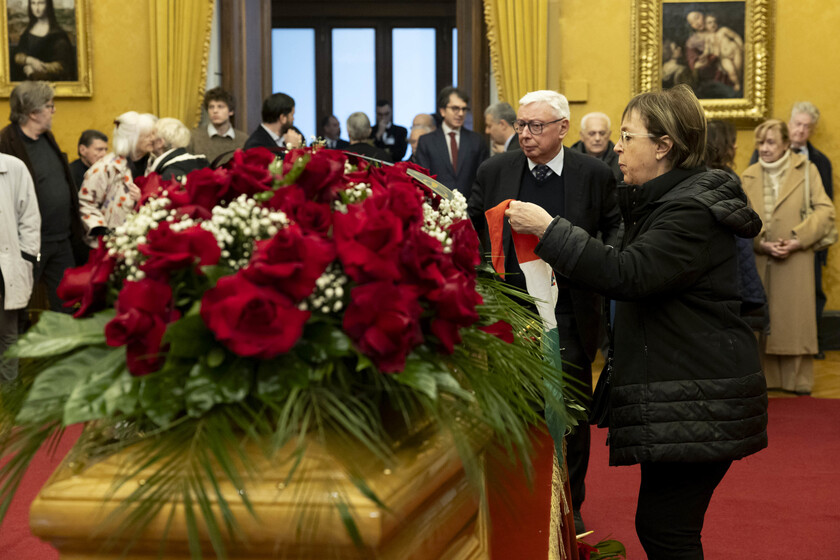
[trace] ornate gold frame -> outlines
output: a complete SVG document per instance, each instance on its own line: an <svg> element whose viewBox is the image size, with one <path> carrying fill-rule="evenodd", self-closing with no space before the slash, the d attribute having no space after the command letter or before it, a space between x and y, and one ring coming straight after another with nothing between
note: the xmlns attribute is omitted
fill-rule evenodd
<svg viewBox="0 0 840 560"><path fill-rule="evenodd" d="M741 0L745 5L744 70L744 97L736 99L700 99L708 118L718 118L752 122L765 120L771 113L773 41L771 30L775 0ZM661 82L663 28L663 0L633 0L632 11L633 71L632 86L635 94L660 89ZM668 0L668 3L685 3L685 0ZM694 0L695 4L707 3Z"/></svg>
<svg viewBox="0 0 840 560"><path fill-rule="evenodd" d="M91 97L93 92L91 66L91 44L88 31L90 27L90 0L74 0L76 21L76 42L78 77L78 81L52 82L56 97ZM10 81L10 51L8 27L8 0L0 0L0 29L6 30L0 43L0 97L8 97L18 82Z"/></svg>

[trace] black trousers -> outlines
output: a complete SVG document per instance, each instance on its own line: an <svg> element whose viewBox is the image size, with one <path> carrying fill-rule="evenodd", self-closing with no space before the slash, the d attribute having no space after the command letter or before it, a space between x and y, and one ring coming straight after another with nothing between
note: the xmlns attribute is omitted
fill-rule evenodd
<svg viewBox="0 0 840 560"><path fill-rule="evenodd" d="M816 320L817 322L819 349L823 350L823 338L820 334L819 329L822 315L827 302L827 299L822 286L822 278L823 256L816 252L814 256L815 265L814 269L815 285Z"/></svg>
<svg viewBox="0 0 840 560"><path fill-rule="evenodd" d="M40 251L40 260L35 267L34 276L34 283L36 287L39 281L43 279L47 287L47 293L51 310L56 312L73 313L72 309L63 307L63 302L58 296L56 292L66 270L75 266L75 261L70 238L58 241L42 241Z"/></svg>
<svg viewBox="0 0 840 560"><path fill-rule="evenodd" d="M581 382L580 389L588 395L592 395L592 374L591 363L584 349L574 317L570 314L561 314L556 315L558 326L559 342L565 372ZM570 487L573 509L579 511L585 497L585 478L588 468L590 453L590 442L591 436L589 427L585 422L580 425L566 438L567 448L566 456L569 472Z"/></svg>
<svg viewBox="0 0 840 560"><path fill-rule="evenodd" d="M637 534L649 560L704 560L701 535L705 514L714 491L731 465L731 461L698 463L641 463L641 481L635 521Z"/></svg>

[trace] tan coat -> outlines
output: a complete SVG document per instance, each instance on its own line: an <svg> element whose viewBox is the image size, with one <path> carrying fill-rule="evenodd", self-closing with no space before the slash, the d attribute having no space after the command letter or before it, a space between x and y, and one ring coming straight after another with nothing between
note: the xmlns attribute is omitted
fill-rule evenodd
<svg viewBox="0 0 840 560"><path fill-rule="evenodd" d="M826 234L834 219L834 205L824 190L817 168L800 154L791 154L790 167L784 176L770 220L766 220L764 214L764 172L759 162L751 166L742 174L742 186L751 204L765 222L754 242L756 253L756 265L767 295L770 315L770 332L766 340L766 353L781 355L815 354L818 350L814 282L814 252L809 248ZM795 236L805 248L782 260L773 259L759 252L761 240L789 239ZM809 183L813 213L803 221L801 215L804 205L805 171L807 167L809 174Z"/></svg>

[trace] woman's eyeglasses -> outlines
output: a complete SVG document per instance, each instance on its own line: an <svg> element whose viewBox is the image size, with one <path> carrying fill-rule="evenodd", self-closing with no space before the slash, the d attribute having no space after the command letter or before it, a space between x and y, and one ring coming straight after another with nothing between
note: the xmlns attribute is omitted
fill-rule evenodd
<svg viewBox="0 0 840 560"><path fill-rule="evenodd" d="M627 131L622 130L619 134L619 140L625 144L629 142L629 140L635 137L642 137L657 138L659 136L648 133L631 133Z"/></svg>

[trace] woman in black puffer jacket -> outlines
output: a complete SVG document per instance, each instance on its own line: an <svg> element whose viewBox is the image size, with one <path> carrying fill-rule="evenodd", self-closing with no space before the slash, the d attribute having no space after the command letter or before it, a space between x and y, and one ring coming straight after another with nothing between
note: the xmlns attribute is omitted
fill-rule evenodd
<svg viewBox="0 0 840 560"><path fill-rule="evenodd" d="M508 214L513 230L542 237L535 252L560 274L616 300L613 343L614 369L610 411L610 464L617 465L641 464L641 485L636 516L637 532L650 560L698 560L703 558L700 536L705 512L713 493L732 462L767 447L767 395L754 334L739 315L740 304L734 234L748 239L760 232L761 220L747 203L743 191L731 177L719 170L707 171L703 162L706 128L703 110L688 86L678 86L670 90L640 94L629 103L623 115L620 138L615 148L625 180L618 189L626 231L621 250L605 245L562 218L553 218L536 205L512 202Z"/></svg>

